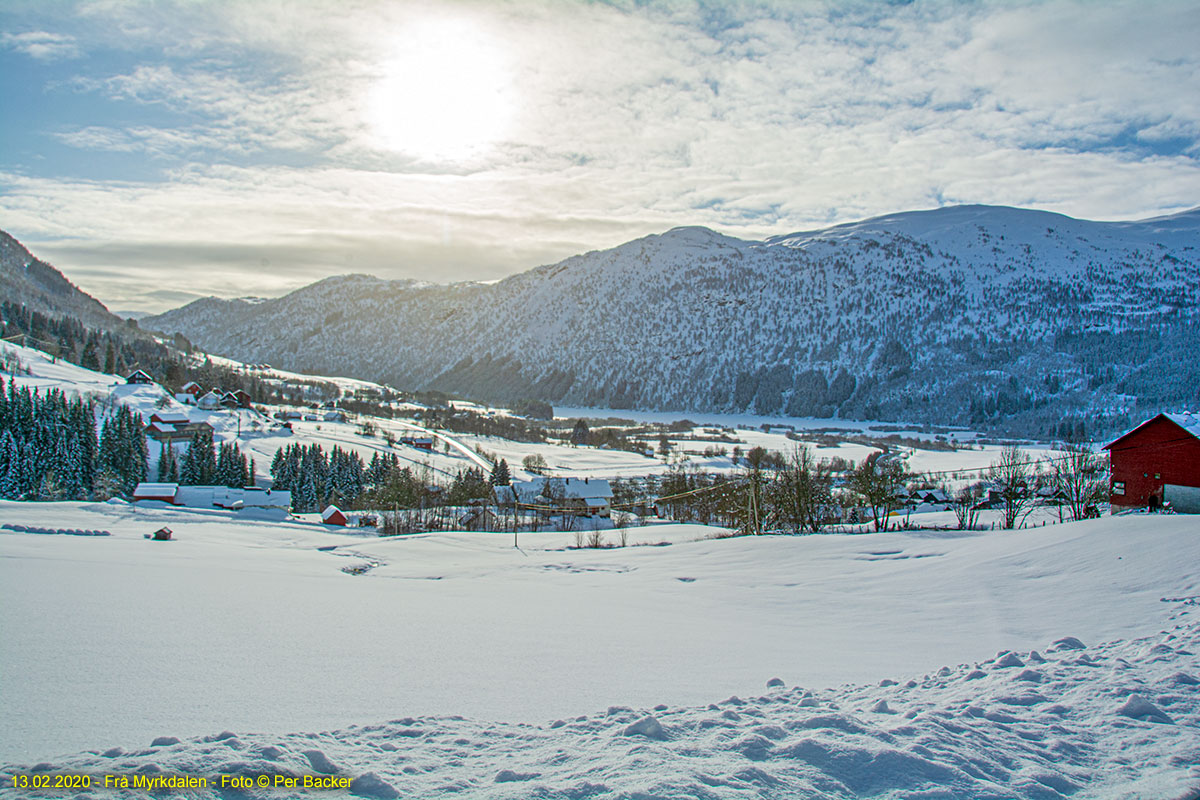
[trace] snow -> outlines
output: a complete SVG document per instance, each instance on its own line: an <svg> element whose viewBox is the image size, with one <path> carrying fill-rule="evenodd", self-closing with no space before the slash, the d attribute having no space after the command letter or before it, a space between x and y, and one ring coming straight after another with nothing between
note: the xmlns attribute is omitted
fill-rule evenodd
<svg viewBox="0 0 1200 800"><path fill-rule="evenodd" d="M275 521L219 510L122 503L0 503L0 709L0 775L27 771L238 774L346 774L356 796L617 797L1180 797L1200 784L1200 544L1195 517L1138 514L1010 532L909 531L880 534L729 538L723 530L677 523L599 532L606 549L582 548L575 533L533 533L509 534L459 533L387 538L319 525L319 514ZM289 434L250 411L207 411L179 406L156 385L133 385L6 343L31 371L16 383L124 402L143 414L181 412L214 425L218 441L238 440L264 473L276 448L296 442L396 454L444 475L486 463L476 446L516 464L528 453L544 454L553 473L609 477L662 472L666 462L626 452L441 434L438 452L388 447L381 434L425 429L400 421L376 420L381 436L364 437L355 423L297 423ZM999 445L949 452L900 448L909 468L970 472L995 461ZM780 433L738 429L741 446L787 451L796 444ZM816 449L819 457L863 458L872 448L846 443ZM691 466L732 471L729 457L690 457ZM952 513L921 515L928 524L954 525ZM169 542L143 538L164 525L175 533ZM1042 510L1030 522L1053 522L1053 512ZM675 439L677 450L709 444Z"/></svg>
<svg viewBox="0 0 1200 800"><path fill-rule="evenodd" d="M1182 413L1171 413L1165 414L1169 419L1196 437L1200 439L1200 412L1184 412Z"/></svg>
<svg viewBox="0 0 1200 800"><path fill-rule="evenodd" d="M82 396L107 397L115 386L125 385L125 378L92 371L53 357L39 350L0 341L0 353L13 354L30 374L4 375L5 382L12 380L18 385L45 392L51 389L68 389Z"/></svg>
<svg viewBox="0 0 1200 800"><path fill-rule="evenodd" d="M1086 796L1177 796L1200 779L1200 695L1198 691L1200 544L1194 517L1133 515L1013 532L927 532L711 539L720 530L682 524L626 529L627 548L576 549L570 533L504 534L437 534L379 539L298 521L255 523L221 512L101 504L0 502L0 519L9 524L111 531L111 537L40 536L0 529L0 628L11 645L0 649L0 706L6 709L0 760L72 771L130 772L150 764L165 771L312 773L312 749L350 776L415 797L460 790L471 796L840 797L891 792L897 797L1053 797L1087 786ZM164 524L175 532L169 543L141 539ZM145 746L163 735L181 739L179 745Z"/></svg>

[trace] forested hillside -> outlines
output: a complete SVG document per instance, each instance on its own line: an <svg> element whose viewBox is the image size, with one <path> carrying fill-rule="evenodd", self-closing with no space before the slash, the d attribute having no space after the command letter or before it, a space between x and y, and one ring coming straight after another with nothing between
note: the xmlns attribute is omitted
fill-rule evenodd
<svg viewBox="0 0 1200 800"><path fill-rule="evenodd" d="M207 299L142 322L148 327L181 333L211 352L303 370L344 372L413 389L435 389L495 401L535 398L553 403L632 408L855 417L969 424L1030 433L1085 420L1091 429L1114 430L1154 409L1193 404L1200 371L1193 356L1200 337L1200 211L1128 224L1091 222L1043 212L1000 207L968 206L901 214L756 242L738 240L701 228L682 228L534 269L492 285L389 282L366 276L338 276L262 304Z"/></svg>

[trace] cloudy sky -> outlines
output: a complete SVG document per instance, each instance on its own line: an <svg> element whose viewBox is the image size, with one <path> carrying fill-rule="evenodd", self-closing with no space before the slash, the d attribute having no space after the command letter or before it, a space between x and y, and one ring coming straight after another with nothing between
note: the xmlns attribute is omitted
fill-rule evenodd
<svg viewBox="0 0 1200 800"><path fill-rule="evenodd" d="M487 280L682 224L699 224L748 239L898 211L970 202L1027 206L1095 219L1134 219L1200 206L1200 4L1180 0L1004 2L656 2L324 0L5 0L0 13L0 225L115 310L161 310L203 295L276 295L329 275L351 272L442 281Z"/></svg>

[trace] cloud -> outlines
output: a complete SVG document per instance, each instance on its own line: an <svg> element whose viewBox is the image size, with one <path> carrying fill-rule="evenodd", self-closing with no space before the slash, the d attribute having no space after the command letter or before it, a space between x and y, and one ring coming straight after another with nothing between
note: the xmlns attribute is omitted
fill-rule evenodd
<svg viewBox="0 0 1200 800"><path fill-rule="evenodd" d="M7 32L0 34L0 46L20 52L40 61L50 61L79 58L83 55L75 38L68 35L43 31L30 31L16 34Z"/></svg>
<svg viewBox="0 0 1200 800"><path fill-rule="evenodd" d="M162 170L159 181L97 183L14 172L0 178L0 220L25 238L42 244L107 301L128 306L163 282L196 294L272 294L328 274L357 270L394 278L487 279L681 224L701 224L751 239L901 210L961 202L1024 205L1090 218L1138 218L1195 206L1200 195L1200 61L1190 39L1200 25L1200 9L1163 0L1096 4L1073 0L885 5L873 3L607 4L548 2L239 2L85 3L78 10L85 27L70 29L84 44L128 49L131 63L76 80L75 87L121 112L50 132L59 142L83 150L146 154ZM373 97L429 18L469 20L468 31L497 55L477 67L505 72L494 84L512 92L511 117L497 141L450 163L386 146L370 122ZM413 78L444 89L446 104L469 102L469 87L457 94L433 73Z"/></svg>

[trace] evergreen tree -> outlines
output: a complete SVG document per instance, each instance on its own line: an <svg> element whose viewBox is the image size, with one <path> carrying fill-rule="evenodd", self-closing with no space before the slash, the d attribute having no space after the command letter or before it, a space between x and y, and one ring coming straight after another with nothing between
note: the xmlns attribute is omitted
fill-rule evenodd
<svg viewBox="0 0 1200 800"><path fill-rule="evenodd" d="M463 471L458 472L447 493L447 504L452 505L465 505L472 500L483 499L490 499L492 495L492 486L479 469L473 467Z"/></svg>
<svg viewBox="0 0 1200 800"><path fill-rule="evenodd" d="M211 485L215 482L217 467L212 432L208 430L197 430L194 434L185 453L180 469L180 483L186 485Z"/></svg>
<svg viewBox="0 0 1200 800"><path fill-rule="evenodd" d="M489 483L493 486L506 486L511 484L510 470L505 459L501 459L494 463L489 479Z"/></svg>
<svg viewBox="0 0 1200 800"><path fill-rule="evenodd" d="M215 484L235 488L243 487L246 474L246 459L236 444L230 443L222 443L219 448L214 478Z"/></svg>
<svg viewBox="0 0 1200 800"><path fill-rule="evenodd" d="M123 405L103 422L99 443L98 470L117 480L116 491L131 495L138 482L146 481L147 446L144 427L138 414Z"/></svg>
<svg viewBox="0 0 1200 800"><path fill-rule="evenodd" d="M21 473L20 452L10 430L5 429L0 432L0 497L18 500L21 496Z"/></svg>
<svg viewBox="0 0 1200 800"><path fill-rule="evenodd" d="M298 489L293 492L293 509L299 513L308 513L320 510L319 506L319 500L315 477L312 473L311 468L300 476Z"/></svg>
<svg viewBox="0 0 1200 800"><path fill-rule="evenodd" d="M158 482L173 483L179 482L179 470L174 450L170 442L162 442L158 464L157 476Z"/></svg>

